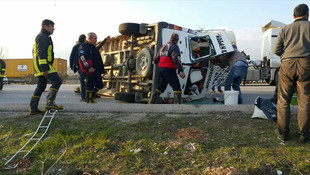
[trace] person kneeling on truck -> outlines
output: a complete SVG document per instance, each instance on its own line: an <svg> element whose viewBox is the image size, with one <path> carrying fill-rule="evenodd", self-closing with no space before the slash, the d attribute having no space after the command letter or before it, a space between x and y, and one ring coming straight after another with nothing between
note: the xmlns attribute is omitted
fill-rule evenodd
<svg viewBox="0 0 310 175"><path fill-rule="evenodd" d="M154 63L157 64L159 63L159 74L160 79L158 88L156 89L149 102L150 103L154 104L161 97L159 97L162 92L164 92L168 84L173 88L174 94L174 103L177 104L181 104L182 99L181 97L182 93L180 83L177 76L176 71L177 68L178 72L178 73L181 78L185 78L185 74L184 74L182 65L179 58L180 58L180 50L177 44L179 40L179 38L178 34L172 34L170 40L163 46L161 48L155 56L154 59Z"/></svg>

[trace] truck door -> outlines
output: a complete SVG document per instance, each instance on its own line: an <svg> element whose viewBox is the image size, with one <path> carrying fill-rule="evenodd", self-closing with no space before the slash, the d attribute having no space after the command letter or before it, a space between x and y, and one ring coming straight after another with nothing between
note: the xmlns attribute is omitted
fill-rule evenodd
<svg viewBox="0 0 310 175"><path fill-rule="evenodd" d="M220 55L233 51L233 48L231 42L225 32L226 31L217 31L213 32L209 32L203 35L193 36L189 37L188 40L189 45L190 61L193 63L201 61Z"/></svg>

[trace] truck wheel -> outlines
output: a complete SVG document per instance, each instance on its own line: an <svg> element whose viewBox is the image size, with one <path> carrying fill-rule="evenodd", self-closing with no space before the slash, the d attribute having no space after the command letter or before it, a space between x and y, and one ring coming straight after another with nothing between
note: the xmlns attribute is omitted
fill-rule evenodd
<svg viewBox="0 0 310 175"><path fill-rule="evenodd" d="M275 85L275 81L274 80L266 79L265 80L269 85L274 86Z"/></svg>
<svg viewBox="0 0 310 175"><path fill-rule="evenodd" d="M153 58L153 51L151 49L147 48L143 48L138 54L136 60L136 70L138 74L139 75L144 78L149 77L152 75L153 70L153 66L152 62Z"/></svg>
<svg viewBox="0 0 310 175"><path fill-rule="evenodd" d="M139 30L140 26L140 25L136 23L123 23L119 25L119 33L123 34L122 35L129 36L133 35L136 36L140 35L140 31L139 33L140 29Z"/></svg>
<svg viewBox="0 0 310 175"><path fill-rule="evenodd" d="M116 100L125 101L130 103L134 103L135 101L135 93L119 92L117 93L115 93L115 98Z"/></svg>
<svg viewBox="0 0 310 175"><path fill-rule="evenodd" d="M278 82L278 71L279 73L278 69L275 73L274 78L275 85L277 86Z"/></svg>

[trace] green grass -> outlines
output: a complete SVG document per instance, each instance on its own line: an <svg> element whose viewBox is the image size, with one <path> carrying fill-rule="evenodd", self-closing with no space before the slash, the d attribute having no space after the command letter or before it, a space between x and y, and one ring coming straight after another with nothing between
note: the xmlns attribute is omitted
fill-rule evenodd
<svg viewBox="0 0 310 175"><path fill-rule="evenodd" d="M5 170L3 166L8 159L29 139L41 120L41 116L0 117L0 174L44 174L48 169L51 174L80 174L84 173L97 174L207 174L242 174L265 175L276 174L276 170L280 170L285 174L310 174L310 144L301 144L296 142L297 137L293 131L297 131L297 125L296 116L292 118L290 140L284 146L277 140L274 131L276 127L276 123L266 120L251 119L249 115L237 113L183 114L184 115L164 114L141 114L119 113L87 114L71 114L59 112L56 116L46 136L29 155L28 164L13 170ZM195 132L188 132L193 128Z"/></svg>

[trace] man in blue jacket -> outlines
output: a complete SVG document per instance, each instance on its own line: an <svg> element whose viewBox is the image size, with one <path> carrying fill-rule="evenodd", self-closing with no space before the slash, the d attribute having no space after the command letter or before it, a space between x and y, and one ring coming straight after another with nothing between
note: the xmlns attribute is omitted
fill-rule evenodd
<svg viewBox="0 0 310 175"><path fill-rule="evenodd" d="M97 39L97 35L93 32L91 32L87 34L87 42L81 45L79 51L79 65L81 69L81 71L85 73L86 75L86 98L85 98L87 103L96 103L94 99L99 90L103 88L103 84L101 75L105 73L104 65L102 59L101 54L98 52L101 47L109 37L106 38L100 45L96 47Z"/></svg>
<svg viewBox="0 0 310 175"><path fill-rule="evenodd" d="M82 44L86 42L86 36L83 34L82 33L79 37L78 43L73 47L70 56L70 66L71 70L75 73L78 72L80 83L80 89L81 101L85 101L85 82L86 74L82 72L80 68L79 67L78 61L79 57L79 48Z"/></svg>

